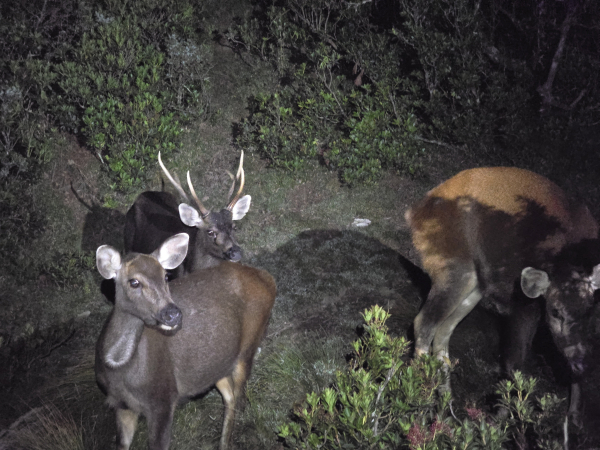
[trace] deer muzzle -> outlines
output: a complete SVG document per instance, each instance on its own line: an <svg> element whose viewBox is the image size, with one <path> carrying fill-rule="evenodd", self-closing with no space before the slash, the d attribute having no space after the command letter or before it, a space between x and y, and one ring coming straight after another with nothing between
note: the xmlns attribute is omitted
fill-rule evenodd
<svg viewBox="0 0 600 450"><path fill-rule="evenodd" d="M226 259L227 259L233 262L239 262L242 258L243 255L242 250L239 246L235 245L228 250L225 254Z"/></svg>
<svg viewBox="0 0 600 450"><path fill-rule="evenodd" d="M585 347L580 343L563 348L563 353L567 359L568 363L573 375L578 376L582 375L586 369L586 365L584 363L585 353L586 355Z"/></svg>
<svg viewBox="0 0 600 450"><path fill-rule="evenodd" d="M159 323L159 328L160 328L166 331L171 331L176 329L180 327L182 322L182 312L177 306L173 304L169 304L159 312L157 319Z"/></svg>

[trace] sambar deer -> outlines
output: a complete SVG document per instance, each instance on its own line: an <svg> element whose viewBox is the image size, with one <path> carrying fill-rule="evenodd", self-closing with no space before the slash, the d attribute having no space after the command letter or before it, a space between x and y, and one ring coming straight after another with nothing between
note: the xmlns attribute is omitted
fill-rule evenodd
<svg viewBox="0 0 600 450"><path fill-rule="evenodd" d="M504 167L467 169L428 192L422 200L406 212L406 218L412 232L413 243L432 282L432 288L414 322L416 356L431 351L442 360L448 358L449 340L456 326L483 297L483 305L508 318L506 354L503 359L503 369L507 374L521 365L530 349L542 312L556 345L568 362L572 381L569 413L574 420L578 419L580 395L577 381L584 371L586 320L594 303L594 291L600 286L600 254L598 242L598 225L585 205L571 201L559 187L544 177L523 169Z"/></svg>
<svg viewBox="0 0 600 450"><path fill-rule="evenodd" d="M186 256L189 238L185 232L171 237L150 255L131 253L122 258L117 250L109 246L99 246L96 257L98 270L105 279L114 279L116 286L115 304L97 342L95 368L97 383L107 396L108 404L117 411L117 450L128 450L131 444L139 415L144 415L148 423L149 449L165 450L169 447L173 414L178 403L204 392L215 386L223 396L225 411L220 446L221 450L230 448L236 408L243 394L257 348L265 333L276 293L275 281L268 272L236 263L224 262L212 268L200 270L169 283L165 281L166 270L175 268Z"/></svg>
<svg viewBox="0 0 600 450"><path fill-rule="evenodd" d="M179 204L172 194L162 191L147 191L140 194L127 213L124 233L125 241L125 252L151 253L167 238L178 233L185 232L190 236L190 247L186 259L176 272L175 277L199 269L215 266L224 260L238 262L242 257L242 251L236 240L233 221L241 220L249 209L252 198L248 195L240 197L244 186L243 155L242 151L237 174L233 181L228 197L231 198L236 182L241 182L235 197L219 212L207 210L197 196L190 179L189 170L187 174L188 186L198 209L189 205L189 199L178 180L173 178L162 162L160 152L158 156L159 164L166 176L178 192L181 200Z"/></svg>

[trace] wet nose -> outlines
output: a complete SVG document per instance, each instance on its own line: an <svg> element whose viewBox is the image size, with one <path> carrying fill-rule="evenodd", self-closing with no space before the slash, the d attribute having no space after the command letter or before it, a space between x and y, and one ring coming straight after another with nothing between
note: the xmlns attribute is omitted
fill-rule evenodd
<svg viewBox="0 0 600 450"><path fill-rule="evenodd" d="M242 250L239 246L235 245L234 244L225 254L226 258L231 261L233 262L237 262L241 260L242 256Z"/></svg>
<svg viewBox="0 0 600 450"><path fill-rule="evenodd" d="M585 371L585 366L583 357L582 357L569 361L569 365L572 372L575 376L582 375Z"/></svg>
<svg viewBox="0 0 600 450"><path fill-rule="evenodd" d="M169 304L160 312L159 317L159 321L165 326L170 328L174 328L180 326L182 319L182 315L181 311L177 306L173 304Z"/></svg>
<svg viewBox="0 0 600 450"><path fill-rule="evenodd" d="M571 370L574 375L581 375L585 370L585 366L584 361L586 352L584 346L580 343L578 344L569 346L563 349L563 351L567 359Z"/></svg>

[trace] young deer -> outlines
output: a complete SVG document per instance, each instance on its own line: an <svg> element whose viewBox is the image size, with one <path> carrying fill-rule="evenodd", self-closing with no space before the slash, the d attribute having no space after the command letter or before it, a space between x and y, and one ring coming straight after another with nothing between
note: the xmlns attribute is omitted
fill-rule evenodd
<svg viewBox="0 0 600 450"><path fill-rule="evenodd" d="M149 433L149 448L153 450L168 450L173 417L176 405L215 386L223 396L225 411L220 448L224 450L230 448L235 412L243 394L257 348L265 333L276 293L275 283L270 274L262 270L227 261L208 269L200 270L167 284L165 280L166 270L176 268L186 256L189 238L187 234L181 233L169 238L150 255L131 253L122 258L118 251L107 245L97 249L97 267L104 279L114 279L116 286L115 304L97 342L95 369L97 382L107 397L108 404L116 410L117 428L117 450L126 450L130 447L140 414L146 417Z"/></svg>
<svg viewBox="0 0 600 450"><path fill-rule="evenodd" d="M420 254L423 266L433 281L431 290L414 322L416 355L432 352L445 361L449 355L449 340L456 326L483 298L485 306L506 317L504 370L507 374L523 365L540 320L543 316L556 345L564 356L572 376L570 413L576 421L579 410L579 387L577 382L584 372L586 349L586 326L594 301L594 292L600 285L600 254L597 223L585 205L570 200L560 188L546 178L526 170L508 167L467 169L433 189L406 213L414 245Z"/></svg>
<svg viewBox="0 0 600 450"><path fill-rule="evenodd" d="M158 158L159 163L166 176L177 190L181 199L179 204L172 194L162 191L147 191L140 194L126 215L125 232L125 252L151 253L168 237L185 231L190 237L190 247L184 263L178 268L176 275L214 266L225 260L236 262L242 258L242 251L235 238L233 221L241 220L250 208L251 198L248 194L240 198L244 186L243 155L242 151L237 175L233 181L229 194L230 199L236 183L240 182L238 192L225 208L217 212L206 209L201 202L195 192L188 171L187 178L190 191L198 209L188 205L189 199L179 182L174 179L164 165L159 152Z"/></svg>

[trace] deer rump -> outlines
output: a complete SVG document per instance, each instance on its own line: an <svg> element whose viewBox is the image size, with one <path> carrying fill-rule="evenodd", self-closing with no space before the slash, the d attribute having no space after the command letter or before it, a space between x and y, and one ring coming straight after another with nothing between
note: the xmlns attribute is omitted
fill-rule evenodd
<svg viewBox="0 0 600 450"><path fill-rule="evenodd" d="M146 191L139 195L126 215L124 235L126 253L131 252L149 254L155 250L168 238L176 234L184 232L190 237L190 248L193 248L197 228L184 225L180 218L177 201L173 195L167 192L153 191Z"/></svg>

